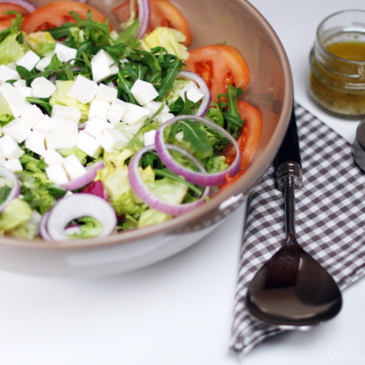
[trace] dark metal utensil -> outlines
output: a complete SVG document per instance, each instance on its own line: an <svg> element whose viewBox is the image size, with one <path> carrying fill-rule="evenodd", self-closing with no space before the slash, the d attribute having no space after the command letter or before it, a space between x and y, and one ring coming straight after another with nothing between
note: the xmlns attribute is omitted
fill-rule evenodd
<svg viewBox="0 0 365 365"><path fill-rule="evenodd" d="M295 195L294 191L302 186L301 161L294 106L288 129L282 145L275 159L277 182L279 189L284 191L285 205L285 223L287 237L280 250L258 271L248 287L246 298L246 307L253 316L260 320L276 325L291 328L309 326L332 318L338 314L342 306L342 295L337 285L329 273L298 245L295 236Z"/></svg>

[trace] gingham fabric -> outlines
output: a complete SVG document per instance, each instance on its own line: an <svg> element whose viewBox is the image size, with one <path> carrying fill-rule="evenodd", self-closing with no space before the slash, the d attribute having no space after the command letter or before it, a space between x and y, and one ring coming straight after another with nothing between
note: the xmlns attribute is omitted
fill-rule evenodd
<svg viewBox="0 0 365 365"><path fill-rule="evenodd" d="M296 231L299 244L332 274L342 290L365 275L365 175L355 164L352 157L350 144L326 125L300 106L296 104L296 112L303 168L303 187L296 194ZM275 327L255 320L249 315L244 304L247 287L254 275L261 267L280 247L285 238L284 225L284 204L283 193L276 188L274 168L271 167L251 195L249 206L244 240L241 254L232 328L231 349L242 354L246 353L266 338L282 331Z"/></svg>

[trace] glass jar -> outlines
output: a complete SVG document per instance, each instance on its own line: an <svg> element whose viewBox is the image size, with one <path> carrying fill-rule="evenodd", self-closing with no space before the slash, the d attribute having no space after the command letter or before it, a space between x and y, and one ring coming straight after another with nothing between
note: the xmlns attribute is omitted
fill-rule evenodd
<svg viewBox="0 0 365 365"><path fill-rule="evenodd" d="M314 46L311 51L310 56L310 67L309 96L317 105L321 107L327 112L336 116L349 119L357 119L365 117L365 11L357 10L348 10L336 13L328 17L319 25Z"/></svg>

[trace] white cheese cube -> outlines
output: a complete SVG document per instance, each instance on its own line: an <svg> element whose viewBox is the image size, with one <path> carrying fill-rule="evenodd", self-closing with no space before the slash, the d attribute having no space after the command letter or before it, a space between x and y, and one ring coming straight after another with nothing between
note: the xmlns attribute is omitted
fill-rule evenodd
<svg viewBox="0 0 365 365"><path fill-rule="evenodd" d="M51 166L62 163L64 159L57 151L52 148L49 148L45 153L43 157L45 162L48 166Z"/></svg>
<svg viewBox="0 0 365 365"><path fill-rule="evenodd" d="M115 87L110 87L106 85L101 83L98 88L98 91L96 95L96 99L102 100L107 102L112 103L117 99L117 95L118 91Z"/></svg>
<svg viewBox="0 0 365 365"><path fill-rule="evenodd" d="M68 119L58 116L54 116L56 117L51 117L50 122L50 133L73 133L77 134L78 132L78 127L76 123Z"/></svg>
<svg viewBox="0 0 365 365"><path fill-rule="evenodd" d="M55 54L57 54L58 59L62 62L67 62L71 60L72 59L76 58L77 52L77 50L76 49L65 46L63 44L57 43L56 44L55 50Z"/></svg>
<svg viewBox="0 0 365 365"><path fill-rule="evenodd" d="M45 135L50 132L50 117L47 115L45 115L42 120L37 123L33 128L34 131L37 131Z"/></svg>
<svg viewBox="0 0 365 365"><path fill-rule="evenodd" d="M55 104L57 105L54 105L52 110L51 117L54 117L59 116L70 120L78 124L81 118L82 114L79 108L66 106Z"/></svg>
<svg viewBox="0 0 365 365"><path fill-rule="evenodd" d="M94 82L98 82L103 79L113 74L116 74L119 70L118 66L110 66L115 62L113 58L106 52L104 50L100 50L92 59L91 62L93 77Z"/></svg>
<svg viewBox="0 0 365 365"><path fill-rule="evenodd" d="M21 79L13 83L13 86L16 87L26 87L26 81L23 79ZM1 65L0 68L2 67Z"/></svg>
<svg viewBox="0 0 365 365"><path fill-rule="evenodd" d="M63 166L70 180L73 180L78 178L86 173L87 171L76 156L74 155L70 155L63 160Z"/></svg>
<svg viewBox="0 0 365 365"><path fill-rule="evenodd" d="M26 139L25 144L26 147L33 152L43 157L46 152L45 145L45 135L37 131L33 131L30 136Z"/></svg>
<svg viewBox="0 0 365 365"><path fill-rule="evenodd" d="M106 101L97 99L96 99L91 102L90 107L89 114L88 116L89 120L95 118L99 118L104 120L107 121L108 111L110 108L110 103Z"/></svg>
<svg viewBox="0 0 365 365"><path fill-rule="evenodd" d="M10 108L13 114L14 118L21 116L24 113L31 107L31 104L26 101L24 95L18 90L15 87L8 83L6 83L0 86L0 92L3 96L9 105Z"/></svg>
<svg viewBox="0 0 365 365"><path fill-rule="evenodd" d="M123 113L122 121L126 123L127 124L133 124L146 120L148 115L149 115L149 110L143 107L138 106L134 104L128 103L126 103L126 109L124 115Z"/></svg>
<svg viewBox="0 0 365 365"><path fill-rule="evenodd" d="M120 122L126 110L126 103L119 99L117 99L112 103L107 115L107 119L114 125L115 125Z"/></svg>
<svg viewBox="0 0 365 365"><path fill-rule="evenodd" d="M3 127L2 131L4 135L5 135L9 134L17 143L21 143L29 137L31 133L30 129L21 118L17 118Z"/></svg>
<svg viewBox="0 0 365 365"><path fill-rule="evenodd" d="M4 167L14 172L21 171L23 170L23 168L19 160L20 159L11 159L4 162Z"/></svg>
<svg viewBox="0 0 365 365"><path fill-rule="evenodd" d="M33 127L43 119L45 115L43 113L40 108L35 105L32 105L21 117L21 118L25 123L27 127L32 129Z"/></svg>
<svg viewBox="0 0 365 365"><path fill-rule="evenodd" d="M69 91L68 94L69 97L75 99L84 104L90 103L95 97L97 93L98 89L98 84L95 82L86 78L79 74Z"/></svg>
<svg viewBox="0 0 365 365"><path fill-rule="evenodd" d="M46 67L50 65L53 55L48 55L40 60L36 65L36 69L42 72L44 72Z"/></svg>
<svg viewBox="0 0 365 365"><path fill-rule="evenodd" d="M0 84L2 84L9 80L19 80L20 78L20 76L17 71L16 71L5 65L0 65Z"/></svg>
<svg viewBox="0 0 365 365"><path fill-rule="evenodd" d="M39 62L40 58L40 57L31 50L29 50L24 56L17 61L16 60L16 64L25 68L29 71L32 71L36 64Z"/></svg>
<svg viewBox="0 0 365 365"><path fill-rule="evenodd" d="M144 144L145 146L154 145L155 143L156 130L152 130L145 133L144 134Z"/></svg>
<svg viewBox="0 0 365 365"><path fill-rule="evenodd" d="M167 121L175 117L172 113L167 113L163 112L158 115L157 120L162 124Z"/></svg>
<svg viewBox="0 0 365 365"><path fill-rule="evenodd" d="M56 87L52 82L48 80L44 77L39 77L37 78L32 81L31 86L33 90L33 95L34 97L43 98L48 98L52 96L56 89Z"/></svg>
<svg viewBox="0 0 365 365"><path fill-rule="evenodd" d="M101 150L101 146L99 142L94 138L82 130L79 134L78 139L77 147L84 152L90 156L94 158L97 158L100 154Z"/></svg>
<svg viewBox="0 0 365 365"><path fill-rule="evenodd" d="M73 147L77 145L78 135L79 134L73 133L48 133L46 136L46 143L47 149L52 148L56 150L59 149L64 148L68 148Z"/></svg>
<svg viewBox="0 0 365 365"><path fill-rule="evenodd" d="M16 159L21 157L24 153L24 151L20 148L15 140L9 135L5 135L4 137L0 138L0 149L3 153L6 158L9 159Z"/></svg>
<svg viewBox="0 0 365 365"><path fill-rule="evenodd" d="M4 155L2 151L0 149L0 166L3 167L6 160Z"/></svg>
<svg viewBox="0 0 365 365"><path fill-rule="evenodd" d="M145 106L144 104L144 108L148 109L150 111L148 117L149 118L150 118L159 110L162 105L162 103L161 102L157 102L151 101L153 102L147 103ZM161 111L162 112L168 113L170 110L168 106L166 104Z"/></svg>
<svg viewBox="0 0 365 365"><path fill-rule="evenodd" d="M25 98L28 97L33 97L33 92L32 88L28 87L23 87L15 86L15 88L21 92Z"/></svg>
<svg viewBox="0 0 365 365"><path fill-rule="evenodd" d="M151 83L138 79L134 84L132 88L131 87L131 92L132 94L140 105L144 105L151 102L153 100L159 95L157 91Z"/></svg>
<svg viewBox="0 0 365 365"><path fill-rule="evenodd" d="M180 95L183 100L185 100L185 93L189 101L196 103L204 97L204 95L192 80L188 85L187 85L180 91Z"/></svg>
<svg viewBox="0 0 365 365"><path fill-rule="evenodd" d="M46 173L49 180L59 185L66 184L69 180L69 179L65 170L62 164L58 162L58 164L53 165L46 168Z"/></svg>
<svg viewBox="0 0 365 365"><path fill-rule="evenodd" d="M175 137L177 141L178 140L180 142L183 140L184 136L184 135L183 131L179 131L181 132L176 133Z"/></svg>
<svg viewBox="0 0 365 365"><path fill-rule="evenodd" d="M113 129L107 129L105 128L101 130L101 134L97 137L97 140L100 144L106 151L111 153L115 150L119 150L125 146L129 141L128 140L122 133L117 130Z"/></svg>
<svg viewBox="0 0 365 365"><path fill-rule="evenodd" d="M94 118L86 123L86 127L84 131L85 132L91 136L95 138L97 138L100 134L102 129L105 128L113 129L115 127L110 123L106 122L103 120L98 118Z"/></svg>

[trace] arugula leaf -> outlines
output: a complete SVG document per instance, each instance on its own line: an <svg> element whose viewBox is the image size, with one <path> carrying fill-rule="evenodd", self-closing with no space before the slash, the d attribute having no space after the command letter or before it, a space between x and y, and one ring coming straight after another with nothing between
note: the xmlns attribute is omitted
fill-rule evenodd
<svg viewBox="0 0 365 365"><path fill-rule="evenodd" d="M140 23L137 18L129 27L128 27L122 32L119 35L115 42L116 44L121 43L122 43L126 46L128 46L133 49L138 47L140 43L137 38L137 31L140 25Z"/></svg>
<svg viewBox="0 0 365 365"><path fill-rule="evenodd" d="M44 99L32 97L27 97L26 100L27 101L33 104L37 104L44 108L47 112L50 117L52 110L52 108L48 102L47 99Z"/></svg>
<svg viewBox="0 0 365 365"><path fill-rule="evenodd" d="M160 86L157 91L158 91L159 95L155 100L157 101L161 100L164 95L165 95L167 91L172 89L176 74L180 72L183 64L182 61L175 57L175 60L168 64L162 66L168 66L168 70L166 74L162 79L161 85Z"/></svg>
<svg viewBox="0 0 365 365"><path fill-rule="evenodd" d="M71 64L68 62L65 64L64 71L66 75L68 80L73 80L71 81L75 80L73 72L71 68Z"/></svg>
<svg viewBox="0 0 365 365"><path fill-rule="evenodd" d="M190 143L191 149L196 152L203 156L208 156L213 153L213 149L209 142L207 135L202 129L201 131L199 124L197 123L186 120L184 120L173 124L169 136L169 140L175 137L178 132L182 131L184 135L183 140Z"/></svg>
<svg viewBox="0 0 365 365"><path fill-rule="evenodd" d="M0 188L0 204L3 204L9 195L12 189L12 188L8 186L4 186Z"/></svg>
<svg viewBox="0 0 365 365"><path fill-rule="evenodd" d="M24 67L19 65L17 66L16 67L16 71L19 73L20 77L26 80L28 80L35 76L35 73L33 73Z"/></svg>
<svg viewBox="0 0 365 365"><path fill-rule="evenodd" d="M123 99L129 102L134 104L139 105L132 94L131 91L132 88L134 83L131 82L127 80L125 70L123 71L119 71L118 76L118 96L123 96Z"/></svg>

